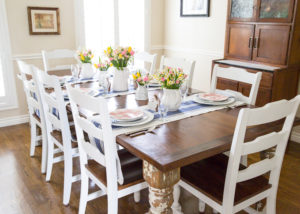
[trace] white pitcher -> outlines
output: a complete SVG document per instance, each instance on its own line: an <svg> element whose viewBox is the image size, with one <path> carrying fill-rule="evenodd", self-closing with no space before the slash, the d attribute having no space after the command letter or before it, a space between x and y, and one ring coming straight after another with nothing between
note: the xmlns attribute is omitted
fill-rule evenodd
<svg viewBox="0 0 300 214"><path fill-rule="evenodd" d="M163 94L161 102L168 110L169 111L174 111L178 110L181 104L182 99L180 90L178 89L168 89L164 88L163 90Z"/></svg>
<svg viewBox="0 0 300 214"><path fill-rule="evenodd" d="M93 69L93 67L91 63L84 63L82 64L81 65L81 78L89 78L93 77L95 73Z"/></svg>
<svg viewBox="0 0 300 214"><path fill-rule="evenodd" d="M113 86L112 84L113 91L128 91L128 83L129 73L128 68L123 68L123 70L119 70L115 68L113 74L114 72L113 81Z"/></svg>

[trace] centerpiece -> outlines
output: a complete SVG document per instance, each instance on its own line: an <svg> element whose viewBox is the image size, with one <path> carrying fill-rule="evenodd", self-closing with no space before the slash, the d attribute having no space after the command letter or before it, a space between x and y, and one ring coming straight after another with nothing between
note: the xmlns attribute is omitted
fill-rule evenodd
<svg viewBox="0 0 300 214"><path fill-rule="evenodd" d="M114 69L113 83L113 87L112 85L114 91L127 91L128 89L128 85L129 71L127 67L127 66L129 62L133 57L134 56L134 52L131 47L119 47L115 49L110 48L109 46L104 52L105 54L108 58Z"/></svg>
<svg viewBox="0 0 300 214"><path fill-rule="evenodd" d="M77 51L78 58L81 63L81 74L82 78L90 78L94 76L94 71L92 65L92 60L94 56L94 55L91 50L80 50L82 51Z"/></svg>
<svg viewBox="0 0 300 214"><path fill-rule="evenodd" d="M149 74L147 74L143 76L141 73L141 71L137 71L137 73L132 75L134 79L138 86L135 96L136 100L148 100L148 93L147 86L149 83L151 79L151 75L150 77Z"/></svg>
<svg viewBox="0 0 300 214"><path fill-rule="evenodd" d="M163 89L163 96L161 102L168 110L169 111L174 111L178 110L181 104L182 99L180 89L181 85L186 81L187 76L183 71L181 68L177 68L165 67L164 69L156 74L155 77L160 83Z"/></svg>
<svg viewBox="0 0 300 214"><path fill-rule="evenodd" d="M109 84L108 78L107 75L107 71L110 67L110 64L108 60L104 60L103 62L99 56L99 62L98 64L94 64L95 67L98 72L99 84L100 87L103 87L104 91L106 92L108 88Z"/></svg>

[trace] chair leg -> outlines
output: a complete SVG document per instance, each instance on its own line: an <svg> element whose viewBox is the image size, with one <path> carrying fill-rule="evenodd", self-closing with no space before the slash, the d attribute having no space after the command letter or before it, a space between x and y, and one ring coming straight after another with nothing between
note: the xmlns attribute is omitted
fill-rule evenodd
<svg viewBox="0 0 300 214"><path fill-rule="evenodd" d="M203 201L199 199L199 212L204 213L205 211L205 207L206 205L204 201L203 203Z"/></svg>
<svg viewBox="0 0 300 214"><path fill-rule="evenodd" d="M37 134L36 130L37 131L36 123L32 121L31 122L31 140L30 151L30 155L31 157L34 156L36 144Z"/></svg>
<svg viewBox="0 0 300 214"><path fill-rule="evenodd" d="M275 214L276 212L276 197L273 197L272 194L267 198L266 209L266 214Z"/></svg>
<svg viewBox="0 0 300 214"><path fill-rule="evenodd" d="M173 197L174 201L172 205L172 209L174 214L180 214L182 213L181 208L181 206L179 202L180 194L180 187L178 183L174 185L173 192Z"/></svg>
<svg viewBox="0 0 300 214"><path fill-rule="evenodd" d="M48 148L47 161L47 165L46 180L47 182L50 181L51 176L52 172L53 163L54 151L54 145L52 141L50 140L48 140Z"/></svg>
<svg viewBox="0 0 300 214"><path fill-rule="evenodd" d="M79 210L79 214L84 214L86 209L88 196L89 181L88 177L82 169L81 174L81 186L80 199Z"/></svg>
<svg viewBox="0 0 300 214"><path fill-rule="evenodd" d="M42 129L42 154L41 167L41 171L43 174L46 173L47 163L47 149L48 151L47 139L46 130L44 129Z"/></svg>
<svg viewBox="0 0 300 214"><path fill-rule="evenodd" d="M134 200L137 204L140 200L140 191L136 191L138 192L134 192Z"/></svg>
<svg viewBox="0 0 300 214"><path fill-rule="evenodd" d="M64 205L68 205L69 203L71 193L72 181L72 170L73 166L72 161L72 156L71 152L65 151L64 154L64 186L63 199L63 203Z"/></svg>

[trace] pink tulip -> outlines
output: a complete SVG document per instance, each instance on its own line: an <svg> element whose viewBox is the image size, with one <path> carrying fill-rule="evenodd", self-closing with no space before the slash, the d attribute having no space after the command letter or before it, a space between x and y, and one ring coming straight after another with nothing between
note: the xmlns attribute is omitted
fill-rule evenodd
<svg viewBox="0 0 300 214"><path fill-rule="evenodd" d="M112 57L108 59L111 61L114 59Z"/></svg>
<svg viewBox="0 0 300 214"><path fill-rule="evenodd" d="M101 67L100 63L99 65L98 63L98 67Z"/></svg>
<svg viewBox="0 0 300 214"><path fill-rule="evenodd" d="M176 80L176 84L179 84L180 81L178 80Z"/></svg>
<svg viewBox="0 0 300 214"><path fill-rule="evenodd" d="M135 52L133 50L132 52L131 50L130 55L133 56Z"/></svg>
<svg viewBox="0 0 300 214"><path fill-rule="evenodd" d="M174 73L170 70L169 73L170 74Z"/></svg>
<svg viewBox="0 0 300 214"><path fill-rule="evenodd" d="M126 51L124 50L122 53L122 55L126 55Z"/></svg>
<svg viewBox="0 0 300 214"><path fill-rule="evenodd" d="M85 52L84 54L83 52L83 56L87 57L85 56L89 55Z"/></svg>
<svg viewBox="0 0 300 214"><path fill-rule="evenodd" d="M145 77L144 78L144 82L147 82L149 80L147 76Z"/></svg>
<svg viewBox="0 0 300 214"><path fill-rule="evenodd" d="M139 82L143 79L140 78L138 78L137 81Z"/></svg>
<svg viewBox="0 0 300 214"><path fill-rule="evenodd" d="M161 81L165 81L165 80L164 76L161 80Z"/></svg>

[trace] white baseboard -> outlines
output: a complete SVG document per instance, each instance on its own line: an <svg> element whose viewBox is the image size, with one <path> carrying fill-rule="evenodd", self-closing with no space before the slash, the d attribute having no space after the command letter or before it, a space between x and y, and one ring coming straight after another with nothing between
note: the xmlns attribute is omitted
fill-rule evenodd
<svg viewBox="0 0 300 214"><path fill-rule="evenodd" d="M11 117L1 118L0 121L0 127L3 127L16 125L29 122L29 115L27 114L25 115L15 116Z"/></svg>
<svg viewBox="0 0 300 214"><path fill-rule="evenodd" d="M295 126L297 127L293 128L292 133L290 139L291 141L295 142L300 143L300 126Z"/></svg>

